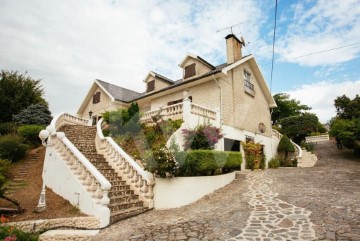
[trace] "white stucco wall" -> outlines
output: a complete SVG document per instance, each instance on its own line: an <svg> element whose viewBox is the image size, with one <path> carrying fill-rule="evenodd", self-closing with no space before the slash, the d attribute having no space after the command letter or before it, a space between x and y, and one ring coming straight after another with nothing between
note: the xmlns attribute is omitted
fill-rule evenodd
<svg viewBox="0 0 360 241"><path fill-rule="evenodd" d="M55 150L51 147L47 147L45 157L44 163L43 178L45 185L50 188L54 192L70 202L73 206L78 206L80 210L84 213L89 215L93 215L100 218L100 226L103 227L107 226L109 224L110 212L108 208L95 203L95 201L76 177Z"/></svg>
<svg viewBox="0 0 360 241"><path fill-rule="evenodd" d="M250 136L254 138L255 143L260 143L258 144L264 145L264 150L266 157L266 168L268 165L268 161L273 157L277 155L277 151L276 150L278 145L278 141L272 138L259 133L250 132L246 130L243 130L226 125L222 125L222 129L225 136L223 137L227 138L242 141L240 142L245 142L246 138L246 136ZM245 161L243 160L241 168L245 170ZM244 154L243 149L241 146L241 151L244 158Z"/></svg>
<svg viewBox="0 0 360 241"><path fill-rule="evenodd" d="M164 178L156 178L155 182L154 191L154 199L155 209L164 209L175 208L190 204L198 200L208 194L213 192L218 189L221 188L230 183L235 179L235 172L216 176L186 177L177 177L168 179Z"/></svg>

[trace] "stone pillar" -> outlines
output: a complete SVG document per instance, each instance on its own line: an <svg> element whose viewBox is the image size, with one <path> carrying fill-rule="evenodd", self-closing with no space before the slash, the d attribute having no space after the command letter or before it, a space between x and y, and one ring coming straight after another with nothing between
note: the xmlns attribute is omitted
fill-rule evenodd
<svg viewBox="0 0 360 241"><path fill-rule="evenodd" d="M189 98L185 98L183 101L183 121L189 123L191 120L191 100Z"/></svg>

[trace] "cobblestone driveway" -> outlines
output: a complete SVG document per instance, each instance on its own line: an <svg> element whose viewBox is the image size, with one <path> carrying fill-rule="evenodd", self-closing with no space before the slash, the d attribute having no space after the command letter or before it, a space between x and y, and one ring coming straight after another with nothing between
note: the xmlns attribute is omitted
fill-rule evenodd
<svg viewBox="0 0 360 241"><path fill-rule="evenodd" d="M338 151L334 142L330 141L325 143L318 143L317 148L320 159L314 168L282 168L275 170L271 170L252 172L245 180L245 175L223 188L191 205L181 208L164 211L155 210L117 223L103 230L94 240L190 240L296 240L360 240L360 160L353 157L350 152L346 150ZM266 229L266 224L271 224Z"/></svg>

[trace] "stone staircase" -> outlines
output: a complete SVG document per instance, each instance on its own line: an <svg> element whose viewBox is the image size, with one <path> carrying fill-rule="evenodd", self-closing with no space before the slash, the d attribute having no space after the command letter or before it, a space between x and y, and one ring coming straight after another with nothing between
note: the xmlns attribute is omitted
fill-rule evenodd
<svg viewBox="0 0 360 241"><path fill-rule="evenodd" d="M300 161L298 161L298 167L313 167L316 163L318 159L316 155L303 149L302 152L302 157Z"/></svg>
<svg viewBox="0 0 360 241"><path fill-rule="evenodd" d="M109 194L110 203L108 206L111 212L110 223L113 223L126 218L140 214L149 210L143 203L130 187L115 171L108 163L103 155L99 154L96 149L95 141L96 133L96 126L68 125L64 125L59 131L64 132L66 136L83 155L87 158L112 185Z"/></svg>

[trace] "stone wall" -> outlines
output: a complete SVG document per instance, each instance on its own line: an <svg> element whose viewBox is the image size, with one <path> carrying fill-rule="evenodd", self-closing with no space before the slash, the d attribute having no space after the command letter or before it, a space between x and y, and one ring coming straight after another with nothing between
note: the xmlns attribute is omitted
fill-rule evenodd
<svg viewBox="0 0 360 241"><path fill-rule="evenodd" d="M72 218L64 218L50 219L36 220L16 222L10 222L5 224L22 230L26 232L35 232L43 230L56 228L58 227L62 227L92 229L99 229L100 227L100 223L98 218L94 217L76 217Z"/></svg>

